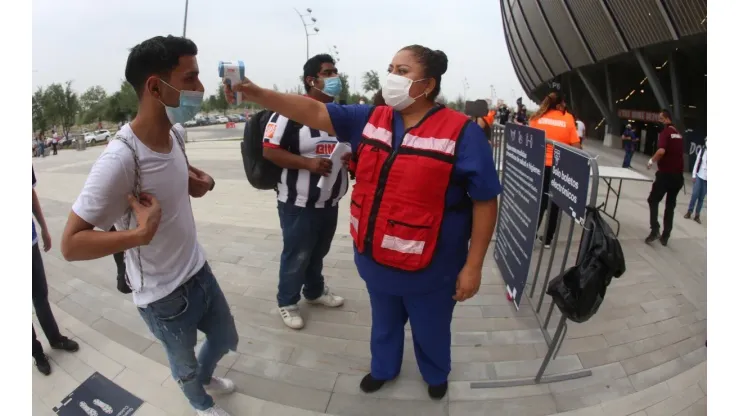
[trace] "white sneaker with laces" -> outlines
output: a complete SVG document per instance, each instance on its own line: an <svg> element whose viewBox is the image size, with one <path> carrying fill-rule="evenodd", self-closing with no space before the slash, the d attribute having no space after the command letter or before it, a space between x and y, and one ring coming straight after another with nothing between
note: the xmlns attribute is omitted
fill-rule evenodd
<svg viewBox="0 0 740 416"><path fill-rule="evenodd" d="M219 406L218 405L214 405L214 406L208 409L204 410L196 410L196 415L201 416L230 416L230 414Z"/></svg>
<svg viewBox="0 0 740 416"><path fill-rule="evenodd" d="M292 329L302 329L304 326L304 321L300 313L300 311L297 305L290 305L285 307L281 307L278 309L281 316L285 325Z"/></svg>
<svg viewBox="0 0 740 416"><path fill-rule="evenodd" d="M211 382L205 385L204 386L206 392L210 395L222 395L232 393L235 389L235 385L230 379L218 377L212 377Z"/></svg>
<svg viewBox="0 0 740 416"><path fill-rule="evenodd" d="M306 302L310 304L320 304L331 308L342 306L345 299L332 293L329 287L325 285L324 290L322 295L316 299L310 300L306 299Z"/></svg>

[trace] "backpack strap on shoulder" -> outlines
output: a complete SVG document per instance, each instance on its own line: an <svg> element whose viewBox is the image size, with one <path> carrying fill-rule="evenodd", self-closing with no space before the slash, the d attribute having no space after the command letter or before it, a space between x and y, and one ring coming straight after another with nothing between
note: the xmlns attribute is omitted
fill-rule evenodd
<svg viewBox="0 0 740 416"><path fill-rule="evenodd" d="M115 134L114 140L118 140L128 147L132 154L134 162L134 184L132 192L133 195L138 201L141 193L141 172L140 163L136 149L136 143L119 134ZM140 276L140 285L139 289L134 289L129 278L128 271L126 271L124 276L127 284L131 290L138 293L144 286L144 277L140 247L137 247L133 249L136 253L136 258ZM129 231L132 218L134 217L133 210L129 207L127 210L123 220L124 229Z"/></svg>

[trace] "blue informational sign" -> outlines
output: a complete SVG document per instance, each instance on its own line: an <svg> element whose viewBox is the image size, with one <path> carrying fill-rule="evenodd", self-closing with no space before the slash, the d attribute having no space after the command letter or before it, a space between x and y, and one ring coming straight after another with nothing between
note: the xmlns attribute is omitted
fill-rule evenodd
<svg viewBox="0 0 740 416"><path fill-rule="evenodd" d="M572 217L578 224L583 224L587 202L590 174L590 159L584 154L565 144L555 143L553 150L553 165L549 188L551 199L563 212L563 214Z"/></svg>
<svg viewBox="0 0 740 416"><path fill-rule="evenodd" d="M494 251L494 258L506 284L509 292L518 310L527 281L534 246L543 186L546 141L544 131L530 127L508 123L505 128L506 151L504 157L503 191L500 204Z"/></svg>

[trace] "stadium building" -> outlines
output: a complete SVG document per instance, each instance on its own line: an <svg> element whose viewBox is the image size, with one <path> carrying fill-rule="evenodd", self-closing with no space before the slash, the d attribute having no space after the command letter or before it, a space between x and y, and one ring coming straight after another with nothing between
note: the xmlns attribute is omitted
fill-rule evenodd
<svg viewBox="0 0 740 416"><path fill-rule="evenodd" d="M587 127L587 137L602 140L606 146L621 147L621 133L627 123L632 124L641 139L640 148L642 152L652 154L660 127L657 122L657 114L663 107L671 111L676 125L686 134L687 166L697 146L703 144L707 125L707 0L500 0L506 42L517 77L530 98L539 103L546 93L550 82L558 83L565 94L571 111L583 120Z"/></svg>

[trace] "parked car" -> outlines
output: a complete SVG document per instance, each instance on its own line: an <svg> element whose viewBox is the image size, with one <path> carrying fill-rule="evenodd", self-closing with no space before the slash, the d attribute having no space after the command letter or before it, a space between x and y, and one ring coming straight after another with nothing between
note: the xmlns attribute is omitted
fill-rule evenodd
<svg viewBox="0 0 740 416"><path fill-rule="evenodd" d="M195 127L198 125L197 121L193 119L194 120L189 120L183 123L183 126L186 127Z"/></svg>
<svg viewBox="0 0 740 416"><path fill-rule="evenodd" d="M207 117L209 124L218 124L220 123L219 118L219 116L213 115Z"/></svg>
<svg viewBox="0 0 740 416"><path fill-rule="evenodd" d="M243 115L238 115L239 122L246 122L247 120L247 118Z"/></svg>
<svg viewBox="0 0 740 416"><path fill-rule="evenodd" d="M225 116L217 116L217 122L220 124L224 124L229 122L230 120Z"/></svg>
<svg viewBox="0 0 740 416"><path fill-rule="evenodd" d="M210 122L206 116L197 116L194 118L194 122L195 120L197 126L205 126L210 124Z"/></svg>
<svg viewBox="0 0 740 416"><path fill-rule="evenodd" d="M109 139L111 135L108 130L97 130L93 132L85 133L84 137L86 144L94 144L100 142L105 142Z"/></svg>
<svg viewBox="0 0 740 416"><path fill-rule="evenodd" d="M228 120L235 123L240 121L239 116L240 115L232 114L227 116Z"/></svg>

